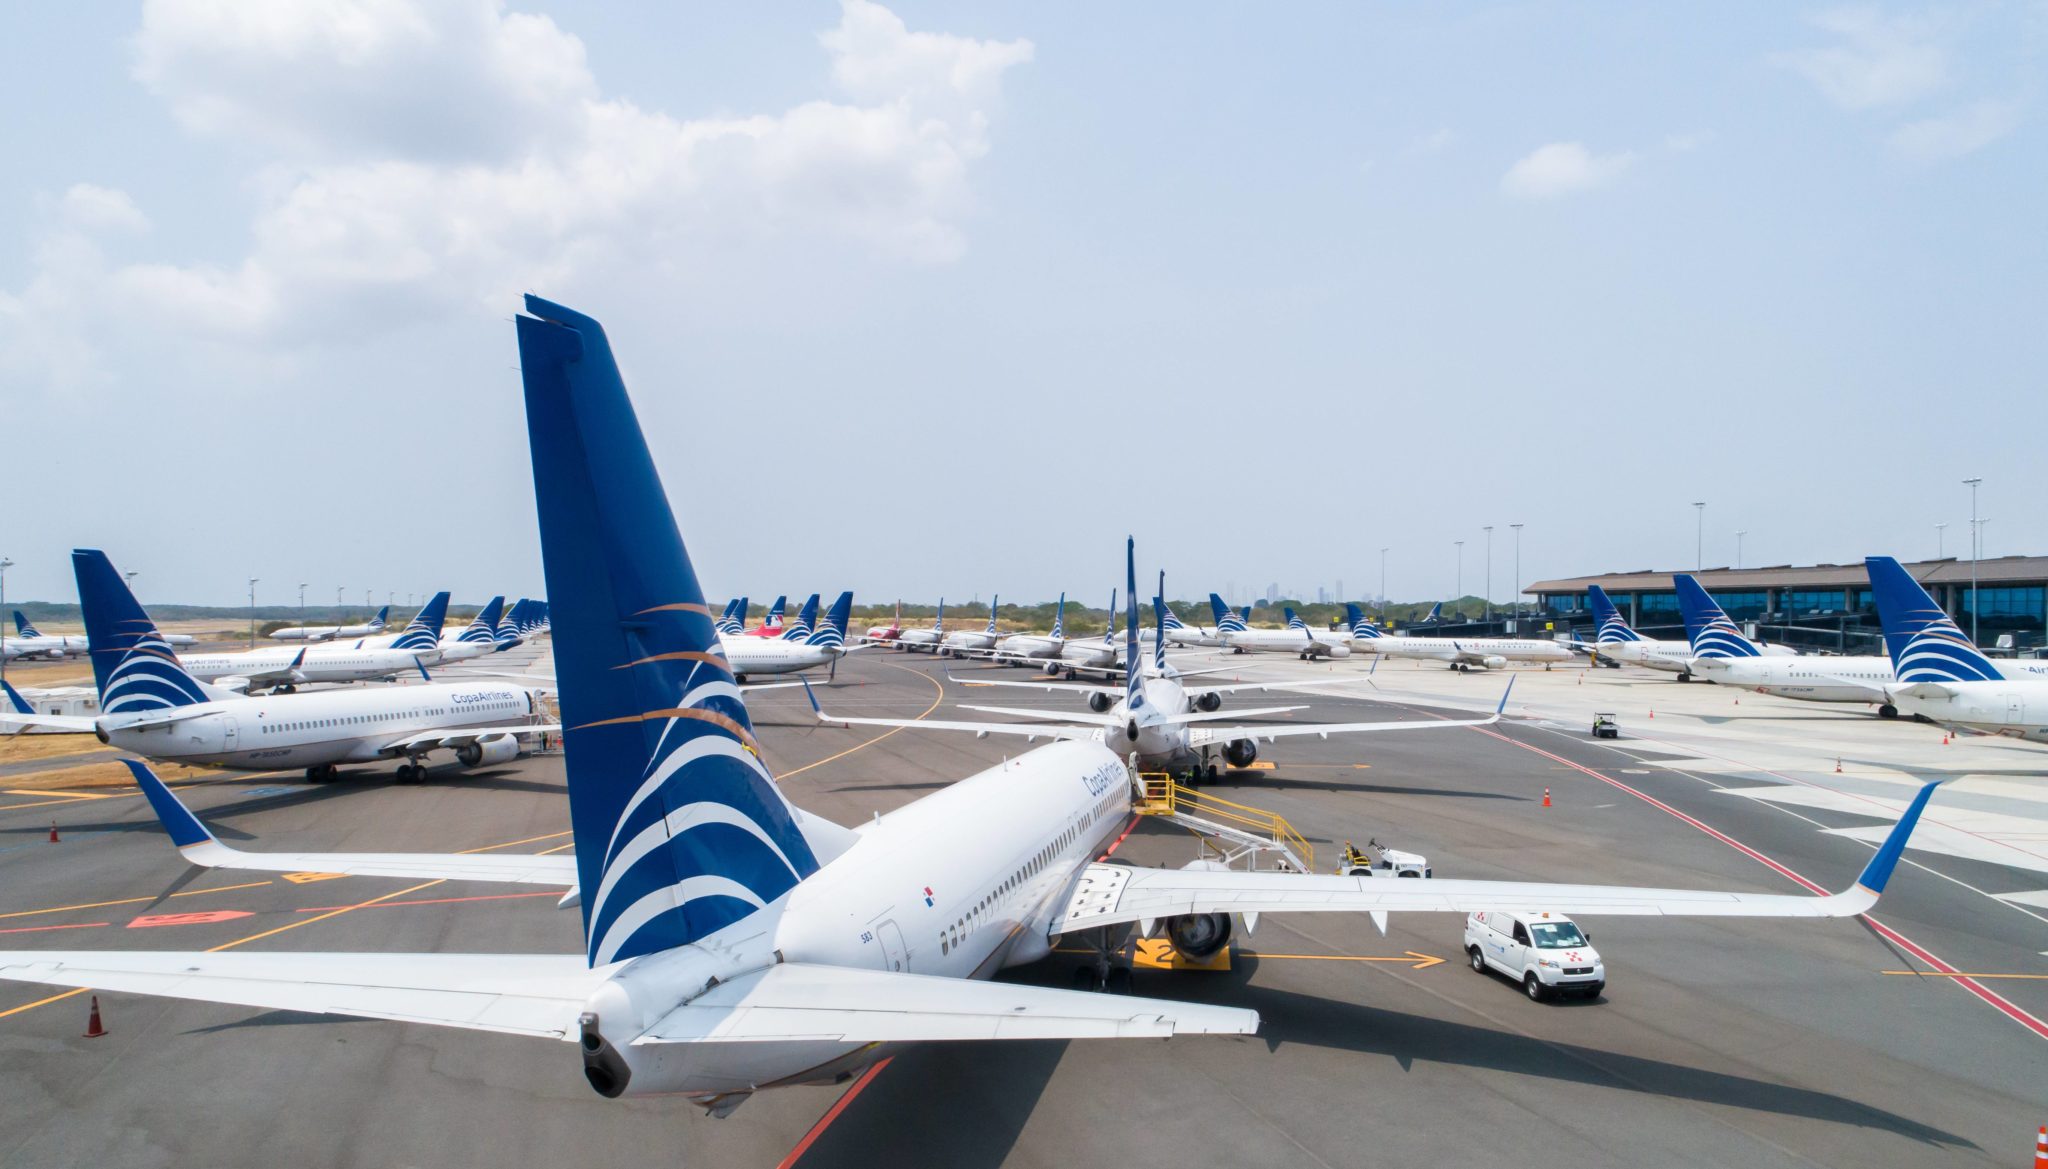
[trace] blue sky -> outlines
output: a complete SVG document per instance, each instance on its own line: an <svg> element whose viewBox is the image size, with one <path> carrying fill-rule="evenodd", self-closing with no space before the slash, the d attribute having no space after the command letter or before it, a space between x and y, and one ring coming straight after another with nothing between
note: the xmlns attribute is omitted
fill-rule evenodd
<svg viewBox="0 0 2048 1169"><path fill-rule="evenodd" d="M1524 523L1522 578L1692 563L1694 500L1705 500L1706 562L1780 563L1933 553L1967 548L1968 475L1982 475L1987 555L2041 551L2048 251L2041 83L2048 6L1417 6L575 5L339 0L322 6L47 6L24 13L0 60L33 105L0 128L0 374L16 503L2 537L11 597L70 598L67 548L101 545L155 598L233 603L253 574L267 593L541 590L509 317L529 288L607 321L708 589L766 594L855 587L862 598L1093 595L1119 576L1123 532L1183 596L1234 583L1376 589L1381 546L1397 599L1449 594L1464 538L1466 591L1482 587L1483 524L1497 525L1493 595L1512 592L1508 523Z"/></svg>

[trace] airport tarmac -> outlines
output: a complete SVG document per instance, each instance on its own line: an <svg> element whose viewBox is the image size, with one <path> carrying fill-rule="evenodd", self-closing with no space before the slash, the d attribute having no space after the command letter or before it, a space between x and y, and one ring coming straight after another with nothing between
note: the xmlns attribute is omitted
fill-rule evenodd
<svg viewBox="0 0 2048 1169"><path fill-rule="evenodd" d="M1377 839L1428 856L1438 875L1799 892L1795 875L1832 891L1850 884L1920 773L1972 772L1937 795L1914 848L1868 927L1856 922L1587 919L1611 974L1603 1001L1537 1004L1462 965L1458 916L1398 915L1384 938L1361 916L1266 915L1228 973L1138 971L1137 993L1254 1007L1263 1018L1256 1038L936 1045L908 1050L856 1086L764 1092L721 1122L678 1100L603 1101L585 1085L571 1045L122 995L100 996L109 1036L85 1040L86 996L21 984L0 986L0 1163L11 1165L779 1165L1321 1165L1501 1161L1587 1165L2022 1165L2047 1111L2048 911L2023 896L2047 887L2048 832L2025 839L2048 750L1977 740L1943 746L1932 728L1695 685L1643 671L1522 670L1501 726L1264 745L1259 768L1205 790L1287 816L1330 870L1345 840ZM548 892L367 878L303 879L193 870L176 856L137 795L105 788L0 796L0 944L13 947L517 952L578 950L578 917ZM295 775L221 777L185 786L183 795L226 842L251 849L552 851L568 847L560 755L469 773L444 763L419 787L391 785L388 766L346 769L342 782L314 787ZM958 734L816 727L800 690L772 690L750 698L766 756L798 805L844 823L865 820L1028 746ZM1317 665L1280 658L1233 658L1243 677L1319 677L1378 701L1316 694L1296 719L1347 720L1493 707L1505 677L1406 663ZM876 651L843 662L825 704L843 713L911 717L987 696L949 683L933 658ZM1147 820L1117 853L1138 863L1181 864L1196 852L1182 830ZM1596 743L1584 734L1592 710L1614 710L1628 738ZM1004 976L1066 986L1072 969L1059 958ZM1066 696L1016 694L1003 704L1058 706Z"/></svg>

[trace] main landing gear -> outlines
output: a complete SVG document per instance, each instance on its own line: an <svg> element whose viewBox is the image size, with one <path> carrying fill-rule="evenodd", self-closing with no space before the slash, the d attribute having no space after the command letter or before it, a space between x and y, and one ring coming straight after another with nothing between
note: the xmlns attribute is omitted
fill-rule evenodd
<svg viewBox="0 0 2048 1169"><path fill-rule="evenodd" d="M326 783L335 781L339 776L338 766L331 764L309 767L306 771L306 778L309 782L318 783Z"/></svg>
<svg viewBox="0 0 2048 1169"><path fill-rule="evenodd" d="M423 764L408 760L399 765L395 773L395 781L400 784L415 784L424 780L427 773L427 767Z"/></svg>
<svg viewBox="0 0 2048 1169"><path fill-rule="evenodd" d="M1073 986L1076 990L1128 995L1132 993L1133 984L1132 969L1134 945L1134 930L1127 924L1087 930L1077 935L1069 935L1068 941L1079 941L1091 951L1091 958L1074 968Z"/></svg>

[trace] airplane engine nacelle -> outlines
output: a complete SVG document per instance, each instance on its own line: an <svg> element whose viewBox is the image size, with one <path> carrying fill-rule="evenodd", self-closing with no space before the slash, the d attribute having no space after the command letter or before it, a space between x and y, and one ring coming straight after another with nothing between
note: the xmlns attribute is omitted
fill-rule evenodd
<svg viewBox="0 0 2048 1169"><path fill-rule="evenodd" d="M479 740L456 748L457 760L467 769L510 762L517 757L519 750L518 744L514 736L507 734Z"/></svg>
<svg viewBox="0 0 2048 1169"><path fill-rule="evenodd" d="M1224 748L1223 753L1225 760L1234 768L1247 768L1257 759L1257 748L1254 740L1242 739L1229 742Z"/></svg>
<svg viewBox="0 0 2048 1169"><path fill-rule="evenodd" d="M1105 712L1114 704L1111 696L1106 692L1096 692L1089 695L1087 701L1090 710L1099 713Z"/></svg>
<svg viewBox="0 0 2048 1169"><path fill-rule="evenodd" d="M1199 711L1206 712L1214 712L1221 708L1222 702L1221 694L1214 692L1206 692L1195 699L1194 704Z"/></svg>
<svg viewBox="0 0 2048 1169"><path fill-rule="evenodd" d="M1045 664L1042 671L1049 676L1057 676L1063 667L1057 660Z"/></svg>
<svg viewBox="0 0 2048 1169"><path fill-rule="evenodd" d="M1504 668L1507 664L1507 659L1498 655L1489 655L1483 658L1483 664L1488 670Z"/></svg>
<svg viewBox="0 0 2048 1169"><path fill-rule="evenodd" d="M1327 656L1334 658L1345 658L1350 656L1352 651L1348 645L1338 644L1326 645Z"/></svg>
<svg viewBox="0 0 2048 1169"><path fill-rule="evenodd" d="M1166 918L1163 923L1168 938L1178 953L1191 960L1200 961L1210 958L1227 946L1233 934L1232 916L1226 912L1182 915ZM1206 871L1228 871L1227 865L1215 859L1198 859L1182 865L1183 870Z"/></svg>

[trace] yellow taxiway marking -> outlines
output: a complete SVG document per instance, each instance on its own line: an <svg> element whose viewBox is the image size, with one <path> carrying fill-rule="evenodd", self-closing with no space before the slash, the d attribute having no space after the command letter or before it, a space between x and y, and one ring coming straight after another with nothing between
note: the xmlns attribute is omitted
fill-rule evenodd
<svg viewBox="0 0 2048 1169"><path fill-rule="evenodd" d="M139 794L139 790L116 793L93 793L56 789L5 789L5 794L67 797L76 800L91 800L117 798L123 795ZM12 808L30 805L12 805Z"/></svg>
<svg viewBox="0 0 2048 1169"><path fill-rule="evenodd" d="M17 1014L45 1005L73 997L87 992L88 988L77 988L9 1009L0 1012L0 1019Z"/></svg>
<svg viewBox="0 0 2048 1169"><path fill-rule="evenodd" d="M1408 951L1402 956L1365 956L1343 955L1284 954L1252 951L1245 951L1239 956L1260 959L1340 961L1371 963L1389 963L1406 965L1417 971L1446 963L1444 958Z"/></svg>
<svg viewBox="0 0 2048 1169"><path fill-rule="evenodd" d="M775 778L778 783L801 773L834 761L886 739L907 728L897 727L838 753L784 773ZM893 663L884 662L880 664L911 673L933 684L938 694L930 705L916 717L917 721L929 716L943 702L944 692L943 685L923 672Z"/></svg>
<svg viewBox="0 0 2048 1169"><path fill-rule="evenodd" d="M155 895L147 896L4 913L0 913L0 919L7 919L70 911L150 902L158 899ZM258 887L273 884L270 879L221 887L172 893L169 897L185 897Z"/></svg>
<svg viewBox="0 0 2048 1169"><path fill-rule="evenodd" d="M2048 974L2034 973L1981 973L1903 970L1882 970L1881 975L1963 978L1977 980L1998 979L2005 980L2048 980Z"/></svg>

